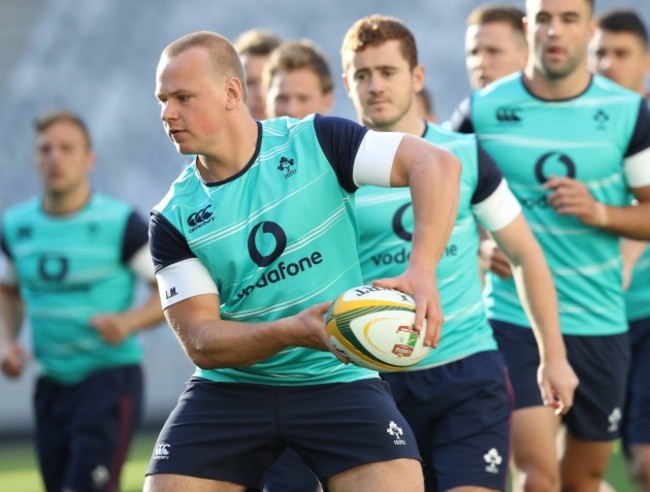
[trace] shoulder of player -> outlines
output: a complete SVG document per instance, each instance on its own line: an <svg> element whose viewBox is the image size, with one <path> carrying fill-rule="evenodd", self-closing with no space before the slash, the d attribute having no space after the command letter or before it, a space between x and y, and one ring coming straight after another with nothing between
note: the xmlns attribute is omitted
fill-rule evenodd
<svg viewBox="0 0 650 492"><path fill-rule="evenodd" d="M475 134L465 134L446 129L433 123L427 123L427 131L424 137L425 140L449 151L459 158L465 167L470 162L475 162L477 155L477 140Z"/></svg>
<svg viewBox="0 0 650 492"><path fill-rule="evenodd" d="M172 209L179 201L185 201L199 189L202 185L200 178L196 173L194 162L183 169L179 176L173 181L164 197L151 210L163 214L168 210Z"/></svg>
<svg viewBox="0 0 650 492"><path fill-rule="evenodd" d="M0 222L5 229L18 221L25 219L29 219L40 213L40 204L41 200L40 197L34 197L15 204L7 208L3 213Z"/></svg>
<svg viewBox="0 0 650 492"><path fill-rule="evenodd" d="M490 98L504 97L511 97L521 91L525 91L525 87L522 80L522 73L517 72L499 79L493 82L482 89L473 91L472 94L472 101Z"/></svg>

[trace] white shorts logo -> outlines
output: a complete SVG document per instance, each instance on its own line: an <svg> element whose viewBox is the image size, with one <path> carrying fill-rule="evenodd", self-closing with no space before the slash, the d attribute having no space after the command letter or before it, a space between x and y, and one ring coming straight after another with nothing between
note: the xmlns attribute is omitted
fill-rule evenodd
<svg viewBox="0 0 650 492"><path fill-rule="evenodd" d="M488 465L484 468L488 473L497 474L499 473L499 466L502 462L502 458L498 452L495 448L491 448L484 456L484 460Z"/></svg>
<svg viewBox="0 0 650 492"><path fill-rule="evenodd" d="M615 407L611 413L608 417L609 424L608 431L613 433L618 431L619 427L619 423L622 417L622 413L618 407Z"/></svg>
<svg viewBox="0 0 650 492"><path fill-rule="evenodd" d="M401 438L403 434L402 428L397 425L394 421L390 421L389 425L387 429L387 433L395 438L393 441L395 445L406 445L406 441Z"/></svg>

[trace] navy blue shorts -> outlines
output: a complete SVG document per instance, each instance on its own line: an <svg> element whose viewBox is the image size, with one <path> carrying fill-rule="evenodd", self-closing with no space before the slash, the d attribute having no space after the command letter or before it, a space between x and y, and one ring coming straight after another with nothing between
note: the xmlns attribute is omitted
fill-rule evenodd
<svg viewBox="0 0 650 492"><path fill-rule="evenodd" d="M540 389L537 383L537 374L540 362L539 354L536 340L532 329L496 320L489 320L491 327L507 366L514 394L514 410L543 405L543 401Z"/></svg>
<svg viewBox="0 0 650 492"><path fill-rule="evenodd" d="M234 383L217 383L194 377L189 382L162 430L156 443L147 474L178 474L208 479L233 482L254 489L262 489L269 468L286 447L293 448L323 483L327 478L359 465L402 458L421 459L411 430L392 399L388 385L379 379L362 380L356 382L293 387Z"/></svg>
<svg viewBox="0 0 650 492"><path fill-rule="evenodd" d="M512 396L505 363L499 351L486 351L437 367L416 371L382 374L383 378L390 383L396 402L416 435L423 458L427 490L446 490L463 486L475 486L498 490L505 490L510 450L510 419L512 411Z"/></svg>
<svg viewBox="0 0 650 492"><path fill-rule="evenodd" d="M278 459L271 468L266 480L264 487L264 492L315 492L319 486L319 482L317 478L300 457L293 449L287 448L282 453Z"/></svg>
<svg viewBox="0 0 650 492"><path fill-rule="evenodd" d="M563 335L568 360L579 379L580 383L575 393L573 407L563 419L571 435L581 440L606 441L613 440L619 437L630 357L628 333L618 335L592 336ZM515 397L515 409L543 404L537 382L536 375L539 357L532 329L497 321L491 320L495 335L501 350L504 354L512 380Z"/></svg>
<svg viewBox="0 0 650 492"><path fill-rule="evenodd" d="M639 444L650 444L650 317L640 320L630 321L629 326L629 339L631 347L631 362L627 390L626 410L623 414L622 433L624 446L627 452L630 445Z"/></svg>
<svg viewBox="0 0 650 492"><path fill-rule="evenodd" d="M63 385L45 376L38 378L35 391L36 445L40 468L47 491L59 491L65 488L77 491L116 491L119 484L119 474L127 454L129 444L134 431L141 419L143 392L143 380L141 366L129 365L97 371L82 382L72 385Z"/></svg>

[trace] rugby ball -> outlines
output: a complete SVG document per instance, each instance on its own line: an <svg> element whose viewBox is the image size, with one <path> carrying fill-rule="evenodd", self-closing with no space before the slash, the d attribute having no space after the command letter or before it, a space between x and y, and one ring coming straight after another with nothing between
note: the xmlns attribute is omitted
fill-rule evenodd
<svg viewBox="0 0 650 492"><path fill-rule="evenodd" d="M356 365L383 372L404 370L416 364L425 358L431 348L423 345L426 324L420 333L414 330L415 306L413 298L409 295L397 290L370 286L360 286L344 292L334 301L325 316L327 335L334 348Z"/></svg>

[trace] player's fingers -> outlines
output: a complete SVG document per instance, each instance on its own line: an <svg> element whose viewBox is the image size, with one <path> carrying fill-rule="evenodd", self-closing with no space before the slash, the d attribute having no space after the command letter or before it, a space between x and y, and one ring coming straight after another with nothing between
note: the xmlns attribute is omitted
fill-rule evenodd
<svg viewBox="0 0 650 492"><path fill-rule="evenodd" d="M427 309L427 317L424 326L426 326L424 345L436 348L438 345L441 337L442 331L443 318L441 310L438 303L434 301L430 303Z"/></svg>
<svg viewBox="0 0 650 492"><path fill-rule="evenodd" d="M332 302L328 301L318 304L314 305L313 308L317 315L324 316L332 304Z"/></svg>

